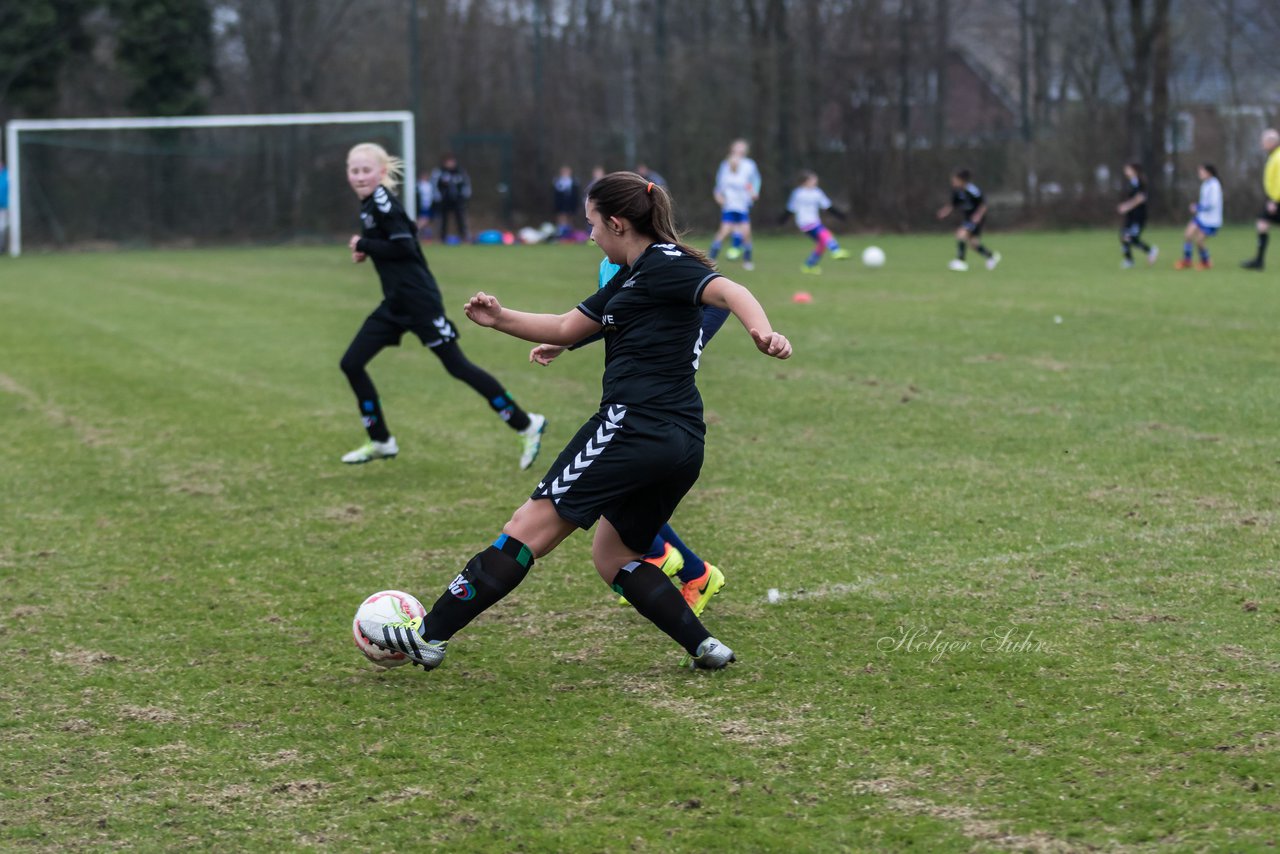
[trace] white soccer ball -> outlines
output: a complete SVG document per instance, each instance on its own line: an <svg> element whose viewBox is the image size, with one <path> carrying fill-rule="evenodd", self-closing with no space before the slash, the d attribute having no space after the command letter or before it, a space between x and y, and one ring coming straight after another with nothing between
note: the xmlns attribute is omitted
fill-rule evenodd
<svg viewBox="0 0 1280 854"><path fill-rule="evenodd" d="M868 246L862 253L861 259L865 266L873 268L878 268L883 266L886 261L886 256L883 250L875 246Z"/></svg>
<svg viewBox="0 0 1280 854"><path fill-rule="evenodd" d="M353 619L353 639L356 646L369 661L381 668L391 668L409 663L410 659L402 653L387 651L376 646L365 637L360 628L361 619L386 622L425 617L426 610L420 601L410 594L395 590L386 590L372 594L360 605Z"/></svg>

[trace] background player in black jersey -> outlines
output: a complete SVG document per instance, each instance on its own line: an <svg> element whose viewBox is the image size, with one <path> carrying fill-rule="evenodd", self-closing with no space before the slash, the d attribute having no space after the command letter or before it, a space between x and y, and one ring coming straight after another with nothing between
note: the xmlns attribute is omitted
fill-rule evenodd
<svg viewBox="0 0 1280 854"><path fill-rule="evenodd" d="M634 173L622 172L605 176L588 190L586 211L592 237L613 263L626 265L606 284L563 315L531 314L504 308L494 296L479 292L467 303L466 312L474 322L535 343L570 345L603 330L606 342L602 405L570 442L527 501L514 514L492 546L475 555L423 619L394 622L361 621L359 630L377 646L402 652L429 670L443 661L448 639L521 583L536 559L550 552L577 528L587 529L598 522L592 545L593 562L605 582L691 654L693 667L720 669L735 659L732 650L711 636L661 569L641 559L656 534L697 479L702 464L705 427L695 377L701 346L702 305L728 309L746 326L760 352L782 360L792 355L789 340L772 330L763 308L747 289L718 275L700 252L678 242L671 203L664 189Z"/></svg>
<svg viewBox="0 0 1280 854"><path fill-rule="evenodd" d="M396 457L399 448L387 426L376 390L366 370L367 365L384 347L397 346L405 333L411 331L438 357L450 375L472 386L522 439L521 469L528 468L537 456L546 420L542 415L525 413L495 378L468 360L458 343L458 332L445 314L441 294L424 258L413 223L392 191L401 176L402 164L377 144L363 143L351 148L346 162L349 185L361 199L362 234L352 236L348 245L356 263L372 258L381 282L384 299L364 323L339 363L357 398L369 441L341 458L344 463L364 463L375 459Z"/></svg>
<svg viewBox="0 0 1280 854"><path fill-rule="evenodd" d="M1120 234L1123 253L1122 268L1133 268L1132 246L1136 246L1146 253L1148 264L1154 264L1158 256L1158 247L1146 244L1140 237L1145 226L1147 217L1147 196L1141 165L1136 162L1125 163L1123 170L1126 179L1125 190L1125 199L1117 206L1117 212L1123 215L1124 219Z"/></svg>
<svg viewBox="0 0 1280 854"><path fill-rule="evenodd" d="M957 257L950 262L949 268L954 271L968 271L968 265L965 259L967 247L971 246L986 259L986 268L993 271L1001 259L1000 253L991 251L982 244L981 237L988 209L981 191L971 180L971 172L967 169L958 169L951 176L952 197L950 202L938 210L938 219L946 219L957 207L962 213L962 222L955 232L957 243Z"/></svg>

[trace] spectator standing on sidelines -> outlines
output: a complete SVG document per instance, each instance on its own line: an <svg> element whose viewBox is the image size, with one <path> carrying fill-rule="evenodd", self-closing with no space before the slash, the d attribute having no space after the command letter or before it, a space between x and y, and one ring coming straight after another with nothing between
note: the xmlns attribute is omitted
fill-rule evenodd
<svg viewBox="0 0 1280 854"><path fill-rule="evenodd" d="M582 209L581 190L570 166L564 164L553 184L553 203L557 224L557 238L563 239L571 233L574 216L580 214Z"/></svg>
<svg viewBox="0 0 1280 854"><path fill-rule="evenodd" d="M441 242L448 242L448 226L450 214L454 217L458 232L458 237L463 243L469 239L466 210L472 191L470 179L465 170L460 167L455 156L451 152L442 158L441 165L431 176L435 192L435 207L440 221L438 229Z"/></svg>

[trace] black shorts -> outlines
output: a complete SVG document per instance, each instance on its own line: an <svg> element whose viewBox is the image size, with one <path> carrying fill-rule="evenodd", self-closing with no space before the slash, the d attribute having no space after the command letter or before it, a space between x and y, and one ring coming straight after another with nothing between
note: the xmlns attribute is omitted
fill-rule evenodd
<svg viewBox="0 0 1280 854"><path fill-rule="evenodd" d="M424 346L434 347L459 338L458 330L438 306L421 306L406 314L398 313L385 299L367 318L357 334L357 340L362 340L385 347L398 346L404 334L411 331L420 339Z"/></svg>
<svg viewBox="0 0 1280 854"><path fill-rule="evenodd" d="M967 218L962 221L962 228L969 233L969 235L976 238L981 235L983 228L985 224L985 220L976 223Z"/></svg>
<svg viewBox="0 0 1280 854"><path fill-rule="evenodd" d="M660 530L698 478L703 460L704 440L678 425L633 412L620 405L613 405L592 416L565 447L530 497L552 500L560 517L588 530L602 515L617 529L623 543L636 552L646 553Z"/></svg>
<svg viewBox="0 0 1280 854"><path fill-rule="evenodd" d="M1266 221L1275 224L1280 224L1280 203L1277 203L1275 213L1268 211L1266 203L1260 211L1257 218L1261 221Z"/></svg>
<svg viewBox="0 0 1280 854"><path fill-rule="evenodd" d="M1145 218L1133 219L1126 217L1121 230L1122 236L1132 238L1138 237L1144 229L1146 222Z"/></svg>

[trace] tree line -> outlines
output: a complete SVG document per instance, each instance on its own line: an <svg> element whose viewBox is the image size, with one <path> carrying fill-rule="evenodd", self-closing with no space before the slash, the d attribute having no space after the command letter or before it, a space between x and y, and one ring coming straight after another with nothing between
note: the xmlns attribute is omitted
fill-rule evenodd
<svg viewBox="0 0 1280 854"><path fill-rule="evenodd" d="M475 219L517 226L549 218L551 180L562 163L584 178L593 165L629 169L641 160L666 176L688 220L709 225L715 214L710 192L716 166L733 138L748 138L765 178L761 224L782 208L798 169L815 169L828 192L852 209L855 226L895 229L923 226L944 194L949 170L966 165L1011 222L1058 224L1110 221L1122 162L1138 159L1150 176L1157 215L1178 218L1194 188L1194 164L1203 159L1216 161L1227 185L1229 211L1253 212L1260 164L1253 137L1280 117L1280 88L1265 74L1280 36L1280 4L1267 0L700 0L680 4L662 0L23 0L0 11L0 121L18 117L160 115L414 109L419 162L429 165L453 148L476 179ZM1248 205L1230 205L1237 193L1249 196Z"/></svg>

